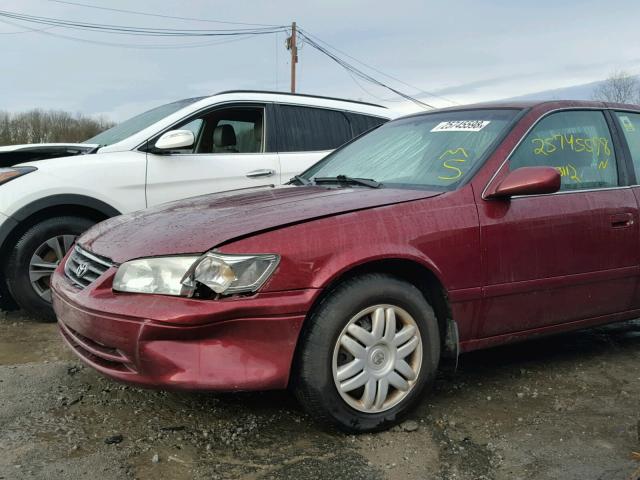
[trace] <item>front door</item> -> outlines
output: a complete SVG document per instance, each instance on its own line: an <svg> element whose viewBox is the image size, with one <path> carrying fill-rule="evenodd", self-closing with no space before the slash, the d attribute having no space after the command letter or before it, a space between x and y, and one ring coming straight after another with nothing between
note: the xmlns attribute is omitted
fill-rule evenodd
<svg viewBox="0 0 640 480"><path fill-rule="evenodd" d="M542 119L524 139L503 168L514 169L527 166L553 166L560 172L562 180L561 191L554 194L518 197L507 200L478 200L486 280L484 290L484 322L481 328L481 336L485 337L532 329L625 311L630 307L636 283L636 270L640 264L638 244L638 207L631 189L620 184L616 153L604 114L596 110L556 112Z"/></svg>
<svg viewBox="0 0 640 480"><path fill-rule="evenodd" d="M190 148L163 153L149 153L147 165L147 206L151 206L169 201L210 193L280 183L280 165L277 153L269 153L265 144L265 106L250 106L240 105L220 108L189 120L184 124L174 128L192 130L196 139L195 144Z"/></svg>

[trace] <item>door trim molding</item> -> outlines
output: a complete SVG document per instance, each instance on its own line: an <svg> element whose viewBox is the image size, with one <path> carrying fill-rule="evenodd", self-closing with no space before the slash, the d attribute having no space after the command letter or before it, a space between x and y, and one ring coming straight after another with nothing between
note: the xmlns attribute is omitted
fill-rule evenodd
<svg viewBox="0 0 640 480"><path fill-rule="evenodd" d="M606 281L609 280L632 277L640 275L640 265L619 268L552 277L489 285L483 287L483 298L490 298L528 293L545 290L556 289Z"/></svg>

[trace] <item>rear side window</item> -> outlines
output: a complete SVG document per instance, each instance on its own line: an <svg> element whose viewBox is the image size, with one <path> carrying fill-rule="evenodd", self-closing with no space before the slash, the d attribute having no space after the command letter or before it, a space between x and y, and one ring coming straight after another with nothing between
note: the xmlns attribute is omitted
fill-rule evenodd
<svg viewBox="0 0 640 480"><path fill-rule="evenodd" d="M613 187L618 185L617 166L613 144L604 115L601 111L565 111L552 114L542 119L525 138L510 159L510 171L520 167L543 166L550 166L557 169L561 176L561 190L574 190Z"/></svg>
<svg viewBox="0 0 640 480"><path fill-rule="evenodd" d="M640 180L640 114L625 112L615 112L631 153L632 160L637 181Z"/></svg>
<svg viewBox="0 0 640 480"><path fill-rule="evenodd" d="M276 111L277 124L278 151L285 152L320 151L334 149L351 139L351 129L346 116L343 112L326 109L283 105L279 105Z"/></svg>
<svg viewBox="0 0 640 480"><path fill-rule="evenodd" d="M387 120L383 118L370 116L351 113L347 113L351 125L353 136L355 137L374 128L387 121Z"/></svg>

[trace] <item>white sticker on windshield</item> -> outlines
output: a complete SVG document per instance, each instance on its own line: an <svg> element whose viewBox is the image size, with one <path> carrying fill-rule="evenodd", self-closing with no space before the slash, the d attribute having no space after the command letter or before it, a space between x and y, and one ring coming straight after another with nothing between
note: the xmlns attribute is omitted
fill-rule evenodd
<svg viewBox="0 0 640 480"><path fill-rule="evenodd" d="M476 132L481 130L488 125L491 121L475 120L470 120L466 121L463 120L459 121L446 121L440 123L431 130L431 132L454 131L461 131Z"/></svg>

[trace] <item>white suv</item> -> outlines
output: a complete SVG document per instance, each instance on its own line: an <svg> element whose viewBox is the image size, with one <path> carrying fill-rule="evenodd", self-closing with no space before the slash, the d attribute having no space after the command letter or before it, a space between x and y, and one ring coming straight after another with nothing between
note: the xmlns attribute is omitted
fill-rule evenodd
<svg viewBox="0 0 640 480"><path fill-rule="evenodd" d="M384 107L358 102L312 96L249 91L230 91L207 97L185 99L155 108L122 123L80 144L0 147L0 294L4 308L9 308L14 301L26 310L43 318L51 318L49 280L51 274L77 236L93 224L109 217L169 201L202 194L264 185L286 183L293 176L309 167L332 150L362 133L392 118L391 112Z"/></svg>

